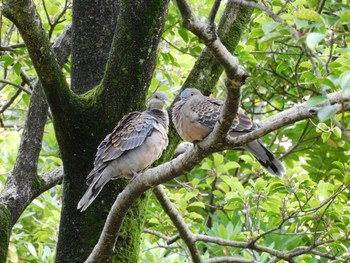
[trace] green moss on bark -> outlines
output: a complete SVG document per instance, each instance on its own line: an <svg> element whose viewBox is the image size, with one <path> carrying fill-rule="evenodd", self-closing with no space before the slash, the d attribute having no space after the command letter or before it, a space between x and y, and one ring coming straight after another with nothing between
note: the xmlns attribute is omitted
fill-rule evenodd
<svg viewBox="0 0 350 263"><path fill-rule="evenodd" d="M0 263L5 263L6 261L8 249L9 241L10 229L10 214L8 210L5 205L0 205Z"/></svg>
<svg viewBox="0 0 350 263"><path fill-rule="evenodd" d="M115 256L109 262L117 263L132 262L138 262L139 253L141 240L141 236L143 229L144 222L144 218L146 207L151 191L145 193L137 200L129 211L125 219L115 247Z"/></svg>

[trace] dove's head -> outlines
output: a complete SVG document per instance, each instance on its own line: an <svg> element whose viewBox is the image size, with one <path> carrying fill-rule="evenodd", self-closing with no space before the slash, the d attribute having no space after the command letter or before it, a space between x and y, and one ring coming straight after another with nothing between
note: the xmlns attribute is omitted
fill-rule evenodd
<svg viewBox="0 0 350 263"><path fill-rule="evenodd" d="M150 98L148 108L149 110L156 109L162 110L165 104L166 104L167 96L164 92L155 92Z"/></svg>
<svg viewBox="0 0 350 263"><path fill-rule="evenodd" d="M184 89L180 95L180 98L185 100L192 96L198 95L202 95L202 93L198 90L194 88L186 88L185 91Z"/></svg>

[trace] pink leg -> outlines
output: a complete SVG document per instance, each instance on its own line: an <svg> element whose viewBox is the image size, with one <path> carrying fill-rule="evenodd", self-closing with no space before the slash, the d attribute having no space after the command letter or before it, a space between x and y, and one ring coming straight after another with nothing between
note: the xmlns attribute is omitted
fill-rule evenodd
<svg viewBox="0 0 350 263"><path fill-rule="evenodd" d="M129 180L132 181L138 176L140 175L135 171L132 171L132 178Z"/></svg>

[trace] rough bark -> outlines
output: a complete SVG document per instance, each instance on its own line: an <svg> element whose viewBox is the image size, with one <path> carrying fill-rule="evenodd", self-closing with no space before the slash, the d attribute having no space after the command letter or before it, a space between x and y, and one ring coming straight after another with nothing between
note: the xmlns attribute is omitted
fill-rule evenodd
<svg viewBox="0 0 350 263"><path fill-rule="evenodd" d="M56 125L56 132L61 151L65 172L63 196L63 203L57 251L56 262L82 262L90 253L99 236L110 208L118 194L122 191L126 183L123 179L109 183L87 211L81 213L76 208L79 200L86 189L85 179L91 168L96 150L99 143L113 128L123 115L133 110L144 109L147 90L155 65L158 45L164 24L167 11L168 1L140 1L120 1L117 23L102 83L95 88L79 97L78 102L70 115L58 121L66 121L68 125ZM147 197L140 199L130 212L124 223L125 227L119 240L111 262L137 262L144 211ZM80 245L78 246L66 246L71 243ZM93 226L94 231L90 232ZM76 78L73 73L72 78ZM105 59L101 56L101 60Z"/></svg>
<svg viewBox="0 0 350 263"><path fill-rule="evenodd" d="M118 15L120 1L106 0L101 1L97 0L80 0L74 1L73 8L73 30L72 53L72 64L71 68L72 80L72 90L77 94L81 94L89 90L101 81L107 60Z"/></svg>

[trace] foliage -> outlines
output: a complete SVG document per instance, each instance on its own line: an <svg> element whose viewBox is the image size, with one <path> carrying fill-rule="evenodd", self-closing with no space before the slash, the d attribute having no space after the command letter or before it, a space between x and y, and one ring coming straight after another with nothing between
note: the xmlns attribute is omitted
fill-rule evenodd
<svg viewBox="0 0 350 263"><path fill-rule="evenodd" d="M274 153L282 158L287 167L287 174L282 178L275 178L266 173L250 154L239 151L228 151L214 154L206 158L189 173L166 185L168 196L193 232L230 240L245 241L256 238L258 245L282 251L287 251L329 240L308 253L303 253L295 258L298 262L326 262L328 258L340 261L348 256L350 225L349 191L350 175L350 147L346 129L349 125L349 114L345 112L338 116L334 116L338 105L324 105L315 119L297 122L264 137L264 141ZM257 121L306 101L309 108L318 107L328 93L338 91L350 96L349 5L344 1L284 1L277 0L266 3L267 7L280 17L284 22L275 21L263 11L256 9L235 53L251 76L243 87L241 109ZM2 19L1 30L1 46L10 48L1 50L0 66L2 82L0 88L0 146L0 192L15 163L16 153L30 98L30 83L23 81L23 73L31 79L36 77L31 61L19 35L14 27L8 20ZM46 192L29 206L13 229L9 251L9 262L53 262L59 221L60 199L61 190L59 186ZM155 90L166 91L172 100L202 51L203 47L195 36L182 27L180 14L174 3L170 8L159 52L156 70L150 86L149 95ZM189 262L185 243L176 236L178 231L153 196L148 206L140 262ZM70 23L70 3L54 0L36 3L45 28L53 39L60 34L66 24ZM200 243L198 247L206 259L216 256L234 256L264 262L273 262L274 256L268 253L210 243ZM61 164L51 121L47 124L39 166L39 174L49 171ZM213 1L192 0L191 4L199 17L207 17ZM223 99L224 95L223 81L220 80L214 90L213 96ZM65 67L65 75L69 78L69 62ZM217 18L221 15L224 7L222 3ZM20 92L17 85L23 88Z"/></svg>

